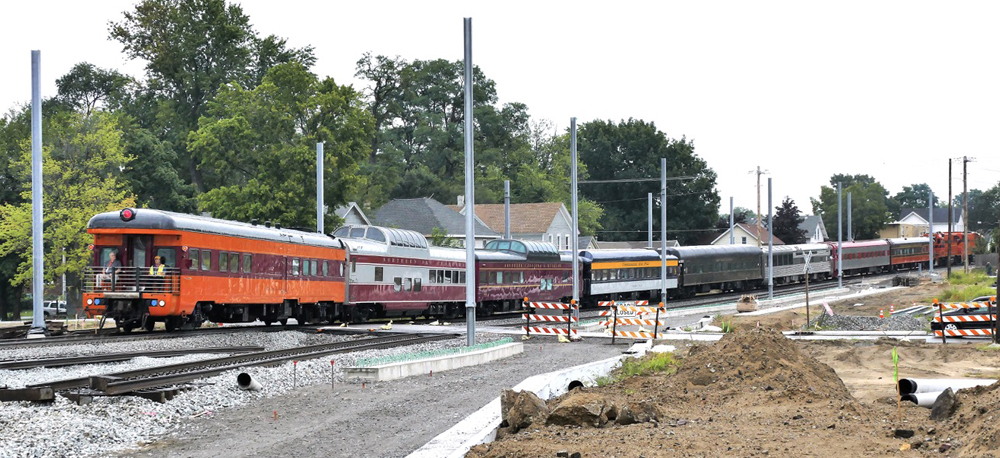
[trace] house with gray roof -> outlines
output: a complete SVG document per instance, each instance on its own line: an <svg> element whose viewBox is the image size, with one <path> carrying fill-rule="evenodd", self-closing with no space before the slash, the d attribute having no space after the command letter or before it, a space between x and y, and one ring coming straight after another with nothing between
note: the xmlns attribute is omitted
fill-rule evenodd
<svg viewBox="0 0 1000 458"><path fill-rule="evenodd" d="M807 243L821 243L830 239L821 216L815 215L803 215L804 220L799 224L798 229L806 231Z"/></svg>
<svg viewBox="0 0 1000 458"><path fill-rule="evenodd" d="M375 212L373 219L374 225L411 230L421 233L430 240L432 235L437 232L452 240L452 246L464 246L465 238L465 216L432 198L425 197L410 199L395 199L385 204ZM475 233L476 247L483 247L487 241L500 238L501 235L487 227L484 223L475 217Z"/></svg>
<svg viewBox="0 0 1000 458"><path fill-rule="evenodd" d="M347 205L339 207L334 210L334 213L343 220L343 225L372 225L371 221L370 221L357 203L352 201L347 203Z"/></svg>

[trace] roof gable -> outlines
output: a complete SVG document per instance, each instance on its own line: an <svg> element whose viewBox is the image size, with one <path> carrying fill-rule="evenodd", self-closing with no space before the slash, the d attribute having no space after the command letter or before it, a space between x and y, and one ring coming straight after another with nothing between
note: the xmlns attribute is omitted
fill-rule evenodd
<svg viewBox="0 0 1000 458"><path fill-rule="evenodd" d="M823 240L829 240L829 236L824 224L822 217L818 215L803 215L803 221L799 224L798 229L807 231L807 236L811 237L815 232L817 225L819 226Z"/></svg>
<svg viewBox="0 0 1000 458"><path fill-rule="evenodd" d="M925 223L929 222L928 213L929 208L901 208L899 215L899 222L904 221L911 213L920 218ZM933 219L936 223L947 222L948 218L948 207L935 207L933 214ZM957 207L952 209L952 222L960 221L962 213L961 208Z"/></svg>
<svg viewBox="0 0 1000 458"><path fill-rule="evenodd" d="M425 197L412 199L394 199L378 209L374 217L377 224L381 226L402 228L416 231L422 234L431 234L435 228L439 228L447 234L465 234L465 217L456 211L444 205L432 198ZM475 232L477 236L497 236L498 234L478 221L475 221Z"/></svg>
<svg viewBox="0 0 1000 458"><path fill-rule="evenodd" d="M559 202L546 202L542 203L531 203L511 204L511 233L543 233L547 232L552 223L563 210L565 206ZM505 224L505 215L504 204L476 204L474 208L476 217L492 230L498 233L503 233ZM456 205L447 207L464 214L465 209ZM571 224L567 210L563 216Z"/></svg>
<svg viewBox="0 0 1000 458"><path fill-rule="evenodd" d="M763 235L764 239L761 244L766 245L768 241L767 239L770 234L766 228L762 227L760 232L757 231L757 226L743 223L736 223L734 226L738 235L741 231L747 234L747 236L755 241L759 240ZM714 244L718 241L729 237L730 230L727 229L710 243ZM775 236L772 243L774 245L784 245L785 243Z"/></svg>
<svg viewBox="0 0 1000 458"><path fill-rule="evenodd" d="M367 225L371 225L371 222L357 204L356 202L350 201L347 205L336 208L334 212L337 216L346 221L348 214L354 214Z"/></svg>

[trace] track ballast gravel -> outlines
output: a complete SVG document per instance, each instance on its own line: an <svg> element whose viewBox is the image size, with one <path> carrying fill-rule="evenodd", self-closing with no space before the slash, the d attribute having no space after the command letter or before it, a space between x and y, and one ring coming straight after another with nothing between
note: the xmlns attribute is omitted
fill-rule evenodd
<svg viewBox="0 0 1000 458"><path fill-rule="evenodd" d="M235 384L236 370L200 381L205 386L179 394L165 405L130 396L97 398L93 403L79 406L60 396L48 406L22 402L0 404L0 457L101 456L118 453L122 456L212 456L405 456L512 386L529 376L620 354L626 345L611 346L597 341L558 345L553 338L535 338L525 344L525 354L484 365L389 382L366 384L344 379L344 369L361 358L465 346L465 336L397 349L365 351L267 367L251 367L244 369L265 387L259 392L239 391ZM117 351L136 351L185 344L194 346L261 345L273 349L356 338L345 336L315 335L289 331L202 336L164 341L119 342L112 348L85 349L68 347L52 347L23 350L9 359L34 358ZM193 355L163 359L138 358L128 362L52 369L0 370L0 386L20 387L24 385L212 357L218 355ZM505 336L477 333L477 342L493 341ZM443 332L459 332L446 327Z"/></svg>

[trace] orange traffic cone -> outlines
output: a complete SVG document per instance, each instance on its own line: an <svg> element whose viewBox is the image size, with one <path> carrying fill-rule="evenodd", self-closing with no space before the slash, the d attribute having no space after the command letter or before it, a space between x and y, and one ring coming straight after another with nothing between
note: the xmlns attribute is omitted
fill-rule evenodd
<svg viewBox="0 0 1000 458"><path fill-rule="evenodd" d="M889 316L891 317L894 312L894 303L891 303L890 306L890 311Z"/></svg>
<svg viewBox="0 0 1000 458"><path fill-rule="evenodd" d="M880 309L879 319L884 319L884 309Z"/></svg>

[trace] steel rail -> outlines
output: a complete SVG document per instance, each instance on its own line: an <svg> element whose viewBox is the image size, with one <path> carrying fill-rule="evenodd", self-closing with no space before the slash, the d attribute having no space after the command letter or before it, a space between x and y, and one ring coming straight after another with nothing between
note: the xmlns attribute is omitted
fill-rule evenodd
<svg viewBox="0 0 1000 458"><path fill-rule="evenodd" d="M156 376L131 380L117 381L96 377L92 378L91 388L102 391L109 395L116 395L181 383L199 379L242 367L274 364L294 359L309 359L339 353L344 353L370 349L386 348L404 345L454 338L453 333L443 335L429 335L407 336L403 338L393 340L381 339L377 342L369 342L358 345L347 346L338 348L327 345L329 348L298 352L286 351L283 355L276 352L263 352L258 354L277 353L268 357L263 357L258 360L220 366L189 372ZM290 350L306 349L310 347L298 347ZM321 347L325 345L312 347Z"/></svg>
<svg viewBox="0 0 1000 458"><path fill-rule="evenodd" d="M374 345L369 343L373 340L386 344L401 341L408 343L407 336L392 335L386 337L349 342L341 342L300 347L247 354L235 356L162 366L95 376L92 378L105 378L109 380L120 380L187 371L214 364L219 365L259 365L267 363L255 364L253 360L267 357L275 358L285 353L287 359L293 359L300 354L322 351L327 348L332 354L342 349L346 352L366 349L365 345ZM50 387L56 391L60 391L76 388L91 386L92 376L82 377L30 385L26 388L35 388ZM453 334L433 334L439 339L451 338Z"/></svg>
<svg viewBox="0 0 1000 458"><path fill-rule="evenodd" d="M138 357L160 358L182 356L189 354L224 353L242 353L263 351L265 347L257 346L242 346L240 347L217 347L141 352L113 353L106 354L23 360L10 360L0 362L0 369L23 369L45 367L60 367L89 364L126 361Z"/></svg>

